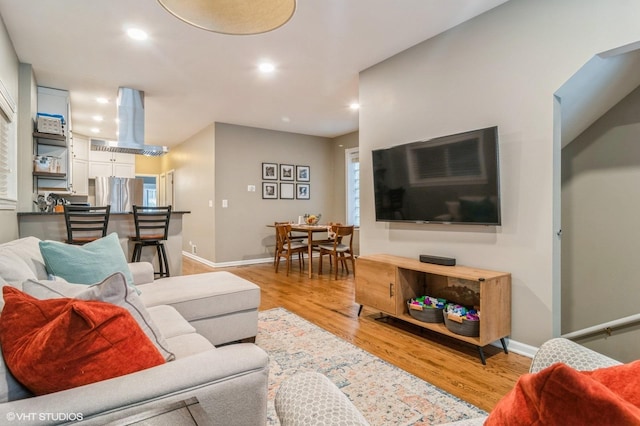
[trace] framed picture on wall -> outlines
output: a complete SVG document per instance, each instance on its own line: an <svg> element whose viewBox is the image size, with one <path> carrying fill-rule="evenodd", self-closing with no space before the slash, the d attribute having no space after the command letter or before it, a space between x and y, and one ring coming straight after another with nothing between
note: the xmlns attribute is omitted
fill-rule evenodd
<svg viewBox="0 0 640 426"><path fill-rule="evenodd" d="M280 183L280 199L294 199L294 184L292 183Z"/></svg>
<svg viewBox="0 0 640 426"><path fill-rule="evenodd" d="M265 180L277 180L278 178L278 164L274 163L262 163L262 179Z"/></svg>
<svg viewBox="0 0 640 426"><path fill-rule="evenodd" d="M284 164L280 164L280 180L285 181L293 181L294 179L294 175L295 169L293 165Z"/></svg>
<svg viewBox="0 0 640 426"><path fill-rule="evenodd" d="M262 198L265 199L277 199L278 197L277 183L273 182L263 182L262 185Z"/></svg>
<svg viewBox="0 0 640 426"><path fill-rule="evenodd" d="M310 167L308 166L296 166L296 175L297 181L305 182L309 182L310 180Z"/></svg>
<svg viewBox="0 0 640 426"><path fill-rule="evenodd" d="M306 200L310 199L310 184L296 184L296 197L297 199Z"/></svg>

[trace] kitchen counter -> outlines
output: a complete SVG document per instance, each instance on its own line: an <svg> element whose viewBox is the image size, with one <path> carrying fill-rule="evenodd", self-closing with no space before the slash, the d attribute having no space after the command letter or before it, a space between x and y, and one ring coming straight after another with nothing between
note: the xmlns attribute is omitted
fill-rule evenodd
<svg viewBox="0 0 640 426"><path fill-rule="evenodd" d="M63 212L18 212L17 215L20 216L34 216L59 215L63 215ZM133 215L133 212L111 212L109 216L120 215ZM188 214L192 212L188 211L172 211L172 215L175 214Z"/></svg>
<svg viewBox="0 0 640 426"><path fill-rule="evenodd" d="M34 236L42 240L64 241L66 237L66 226L63 212L18 212L19 237ZM168 234L168 239L164 243L171 275L182 275L182 223L183 215L191 213L188 211L172 211ZM129 236L135 236L135 227L132 213L111 213L107 233L117 232L123 250L129 262L133 252L134 243L129 241ZM142 254L141 260L152 262L156 271L158 270L157 255L155 248L144 248Z"/></svg>

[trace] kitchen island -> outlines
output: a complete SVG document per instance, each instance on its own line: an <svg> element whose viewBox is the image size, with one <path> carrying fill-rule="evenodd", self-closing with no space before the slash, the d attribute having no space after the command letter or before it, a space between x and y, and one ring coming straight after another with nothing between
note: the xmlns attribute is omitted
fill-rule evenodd
<svg viewBox="0 0 640 426"><path fill-rule="evenodd" d="M66 229L64 213L28 212L18 212L19 238L34 236L42 240L66 241ZM191 212L187 211L172 211L168 233L168 239L164 242L170 269L170 274L174 276L182 274L182 225L183 215ZM135 225L132 213L111 213L107 233L117 233L123 250L129 262L133 251L134 243L129 241L129 236L135 236ZM142 253L141 261L152 262L156 271L158 270L158 260L155 248L145 248Z"/></svg>

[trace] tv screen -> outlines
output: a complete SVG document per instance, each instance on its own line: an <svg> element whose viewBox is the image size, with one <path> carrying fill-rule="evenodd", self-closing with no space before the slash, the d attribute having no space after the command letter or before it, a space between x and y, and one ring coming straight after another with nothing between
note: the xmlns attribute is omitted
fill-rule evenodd
<svg viewBox="0 0 640 426"><path fill-rule="evenodd" d="M423 141L419 141L372 151L373 166L376 221L492 225L501 225L500 204L497 126Z"/></svg>

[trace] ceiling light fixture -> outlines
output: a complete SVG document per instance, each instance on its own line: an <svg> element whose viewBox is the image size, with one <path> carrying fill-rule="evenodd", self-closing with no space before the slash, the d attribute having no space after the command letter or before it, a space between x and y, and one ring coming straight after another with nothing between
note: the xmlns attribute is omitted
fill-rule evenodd
<svg viewBox="0 0 640 426"><path fill-rule="evenodd" d="M360 104L356 102L354 102L350 104L349 108L353 110L359 110L360 106Z"/></svg>
<svg viewBox="0 0 640 426"><path fill-rule="evenodd" d="M98 128L92 128L91 131L93 133L100 133L100 129Z"/></svg>
<svg viewBox="0 0 640 426"><path fill-rule="evenodd" d="M106 98L102 97L98 97L97 99L96 97L96 101L101 104L106 104L110 101Z"/></svg>
<svg viewBox="0 0 640 426"><path fill-rule="evenodd" d="M271 63L267 62L264 62L259 64L258 69L263 73L270 73L275 71L275 65Z"/></svg>
<svg viewBox="0 0 640 426"><path fill-rule="evenodd" d="M296 10L296 0L219 0L215 1L203 0L158 0L161 6L177 18L189 24L202 29L218 33L233 35L247 35L264 33L279 28L290 20Z"/></svg>
<svg viewBox="0 0 640 426"><path fill-rule="evenodd" d="M99 115L96 115L92 117L94 121L98 122L102 122L103 121L103 117Z"/></svg>
<svg viewBox="0 0 640 426"><path fill-rule="evenodd" d="M147 39L148 38L148 34L144 31L140 29L136 28L131 28L127 30L127 34L130 38L138 41L142 41Z"/></svg>

